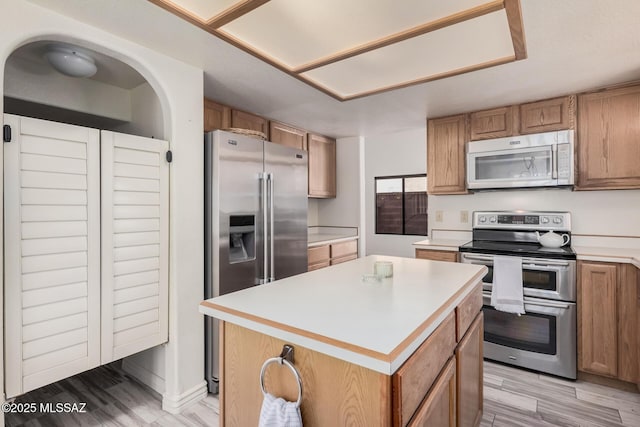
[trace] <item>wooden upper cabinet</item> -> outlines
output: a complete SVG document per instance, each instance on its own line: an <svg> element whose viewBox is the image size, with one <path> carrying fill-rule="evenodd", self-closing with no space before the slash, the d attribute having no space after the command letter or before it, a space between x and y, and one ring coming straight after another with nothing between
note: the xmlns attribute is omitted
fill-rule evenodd
<svg viewBox="0 0 640 427"><path fill-rule="evenodd" d="M571 129L575 129L575 109L576 97L572 95L564 97L523 104L519 105L520 111L520 134L526 134Z"/></svg>
<svg viewBox="0 0 640 427"><path fill-rule="evenodd" d="M430 119L427 123L427 152L428 194L466 194L465 155L465 144L467 140L466 115L457 115L436 119Z"/></svg>
<svg viewBox="0 0 640 427"><path fill-rule="evenodd" d="M267 138L269 137L268 133L269 131L268 120L264 118L251 113L239 110L231 110L231 128L237 128L251 130L264 133Z"/></svg>
<svg viewBox="0 0 640 427"><path fill-rule="evenodd" d="M336 140L318 135L309 133L307 136L308 158L308 193L309 197L322 198L336 198Z"/></svg>
<svg viewBox="0 0 640 427"><path fill-rule="evenodd" d="M205 98L204 101L204 131L207 132L218 129L225 129L230 127L231 121L231 111L230 107L226 106Z"/></svg>
<svg viewBox="0 0 640 427"><path fill-rule="evenodd" d="M578 345L578 370L608 376L616 377L618 372L617 359L618 350L617 337L617 314L616 291L618 278L616 264L579 262L578 298L577 302L579 313L578 320L579 324Z"/></svg>
<svg viewBox="0 0 640 427"><path fill-rule="evenodd" d="M478 140L511 136L518 133L518 109L514 106L509 106L474 112L470 114L470 140Z"/></svg>
<svg viewBox="0 0 640 427"><path fill-rule="evenodd" d="M640 188L640 107L640 86L633 86L578 96L578 143L577 147L578 167L578 189L590 190L595 189L625 189Z"/></svg>
<svg viewBox="0 0 640 427"><path fill-rule="evenodd" d="M270 121L269 126L269 134L270 141L276 143L298 149L306 149L306 131L294 127L275 121Z"/></svg>

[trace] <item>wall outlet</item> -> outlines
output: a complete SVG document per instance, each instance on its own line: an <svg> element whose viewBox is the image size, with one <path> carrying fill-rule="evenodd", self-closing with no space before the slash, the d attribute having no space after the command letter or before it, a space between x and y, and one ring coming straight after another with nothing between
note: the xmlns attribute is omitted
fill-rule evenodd
<svg viewBox="0 0 640 427"><path fill-rule="evenodd" d="M435 221L438 222L442 222L443 220L443 211L439 210L438 209L435 213Z"/></svg>
<svg viewBox="0 0 640 427"><path fill-rule="evenodd" d="M463 223L468 223L469 221L469 211L465 210L461 210L463 211L460 211L460 222Z"/></svg>

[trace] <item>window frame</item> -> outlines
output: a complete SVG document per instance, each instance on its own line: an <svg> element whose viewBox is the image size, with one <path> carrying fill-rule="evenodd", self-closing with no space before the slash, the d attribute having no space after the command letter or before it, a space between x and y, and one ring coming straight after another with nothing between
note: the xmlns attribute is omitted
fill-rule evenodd
<svg viewBox="0 0 640 427"><path fill-rule="evenodd" d="M406 233L405 214L405 178L419 178L424 177L426 182L428 178L427 173L422 173L418 174L395 175L381 176L374 176L374 234L377 235L402 236L423 236L428 237L428 214L427 212L426 225L426 233L424 234ZM402 233L382 233L378 232L378 218L377 197L379 193L377 191L377 181L380 179L401 179L402 185L402 213L401 217L402 221ZM425 188L425 193L427 196L427 207L428 205L428 194Z"/></svg>

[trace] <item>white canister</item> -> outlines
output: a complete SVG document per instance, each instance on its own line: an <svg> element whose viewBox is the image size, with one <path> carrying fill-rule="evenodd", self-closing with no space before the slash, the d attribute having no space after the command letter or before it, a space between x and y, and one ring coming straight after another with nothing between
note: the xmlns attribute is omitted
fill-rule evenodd
<svg viewBox="0 0 640 427"><path fill-rule="evenodd" d="M393 263L390 261L376 261L374 264L374 274L379 277L384 278L388 278L393 276Z"/></svg>

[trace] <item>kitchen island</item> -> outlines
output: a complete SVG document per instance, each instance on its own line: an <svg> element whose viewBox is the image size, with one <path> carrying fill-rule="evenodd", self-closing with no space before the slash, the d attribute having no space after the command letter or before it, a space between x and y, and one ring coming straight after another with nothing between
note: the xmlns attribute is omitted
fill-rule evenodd
<svg viewBox="0 0 640 427"><path fill-rule="evenodd" d="M461 426L478 425L482 411L482 299L480 282L486 271L485 266L393 257L370 256L204 301L200 305L200 312L221 320L221 426L257 425L262 399L260 372L265 360L279 355L285 343L294 346L294 364L300 375L303 386L301 410L305 427L353 425L357 426L456 425L456 416ZM271 364L265 373L264 386L269 393L294 401L298 398L298 387L294 376L283 366ZM372 273L375 261L392 261L393 277L380 280L362 276Z"/></svg>

